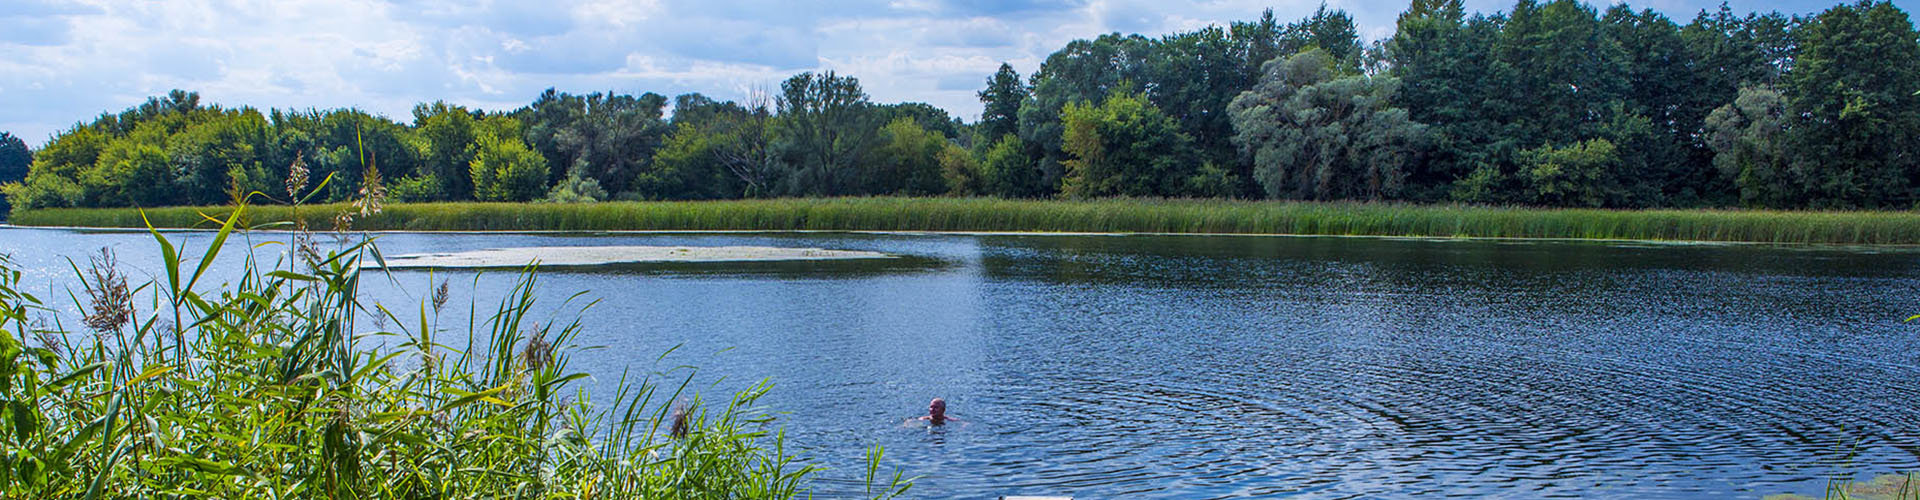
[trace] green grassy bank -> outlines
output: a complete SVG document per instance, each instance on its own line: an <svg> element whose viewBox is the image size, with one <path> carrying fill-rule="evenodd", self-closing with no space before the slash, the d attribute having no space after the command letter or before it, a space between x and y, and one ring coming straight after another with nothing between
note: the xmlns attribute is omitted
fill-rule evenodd
<svg viewBox="0 0 1920 500"><path fill-rule="evenodd" d="M1115 199L1087 201L1050 201L938 198L838 198L684 202L621 202L576 204L453 203L388 205L381 214L355 221L355 228L381 230L806 230L1128 232L1612 239L1851 244L1920 244L1920 212L1822 212L1804 211L1543 209L1448 205ZM146 227L138 211L126 208L25 210L12 214L12 224L30 226ZM173 207L147 210L146 215L156 227L205 227L231 210L226 207ZM326 228L345 205L301 207L300 214L314 228ZM248 221L254 224L292 219L293 209L283 206L250 207Z"/></svg>

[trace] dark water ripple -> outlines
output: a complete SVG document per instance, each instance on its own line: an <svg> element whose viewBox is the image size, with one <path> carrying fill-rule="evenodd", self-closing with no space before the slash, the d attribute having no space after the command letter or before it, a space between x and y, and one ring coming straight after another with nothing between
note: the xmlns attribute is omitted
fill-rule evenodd
<svg viewBox="0 0 1920 500"><path fill-rule="evenodd" d="M622 370L699 365L698 388L725 392L768 377L778 384L762 405L777 412L791 447L828 469L817 484L821 497L857 496L865 447L884 445L889 466L924 476L913 492L927 498L990 498L1008 494L1073 495L1084 498L1387 497L1755 497L1775 493L1817 493L1829 475L1920 470L1920 330L1899 320L1920 310L1920 252L1904 249L1306 238L833 235L395 235L383 239L389 253L558 244L759 244L881 250L925 257L881 266L633 267L546 275L550 302L583 288L604 301L590 314L585 342L603 347L574 359L604 386ZM67 256L110 244L138 251L144 236L11 230L0 246L28 264L28 276L59 280ZM899 426L935 395L948 398L967 426L931 430ZM406 285L374 294L394 304L416 300L424 286ZM492 276L472 299L486 304L508 277ZM674 345L681 349L657 366L651 360Z"/></svg>

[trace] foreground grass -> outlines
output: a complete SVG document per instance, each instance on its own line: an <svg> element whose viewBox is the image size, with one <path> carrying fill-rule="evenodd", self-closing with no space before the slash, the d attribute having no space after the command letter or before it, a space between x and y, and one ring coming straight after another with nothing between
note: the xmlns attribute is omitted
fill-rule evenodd
<svg viewBox="0 0 1920 500"><path fill-rule="evenodd" d="M1114 200L1068 201L885 197L879 198L791 199L694 202L618 202L582 204L451 203L387 205L384 212L355 222L357 228L380 230L548 230L571 231L618 230L814 230L1122 232L1608 239L1851 244L1920 244L1920 214L1909 212L1827 212L1793 211L1540 209L1450 205L1118 199ZM12 214L13 225L145 228L138 210L118 209L31 209ZM206 227L232 210L228 207L172 207L146 210L146 217L157 227ZM251 208L252 223L293 220L294 210L283 205ZM343 207L306 207L300 214L313 227L327 227L329 217Z"/></svg>
<svg viewBox="0 0 1920 500"><path fill-rule="evenodd" d="M228 221L195 263L161 234L154 234L165 272L150 283L129 283L107 251L72 267L86 285L69 296L85 318L72 330L21 282L22 273L0 256L0 498L791 498L802 494L812 468L796 465L754 404L765 384L737 394L723 406L701 405L696 398L672 413L688 380L657 380L655 375L620 378L617 392L597 402L571 385L587 376L567 369L579 321L533 322L535 273L529 269L495 309L445 313L459 319L441 324L450 293L445 283L414 310L392 310L360 300L361 279L360 262L379 255L367 241L323 255L306 233L275 233L279 241L254 241L233 248L275 248L276 263L263 263L250 253L239 276L214 289L208 268L229 237L249 238ZM906 482L876 482L877 449L867 470L870 497L903 493Z"/></svg>

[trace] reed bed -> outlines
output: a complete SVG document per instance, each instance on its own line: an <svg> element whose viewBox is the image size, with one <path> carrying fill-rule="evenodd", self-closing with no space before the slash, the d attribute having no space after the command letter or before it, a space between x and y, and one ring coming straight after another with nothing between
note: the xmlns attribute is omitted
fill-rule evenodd
<svg viewBox="0 0 1920 500"><path fill-rule="evenodd" d="M1214 233L1447 237L1601 239L1844 244L1920 244L1920 214L1912 212L1866 211L1629 210L1514 208L1493 206L1139 199L1071 200L1015 200L972 198L912 198L878 197L668 202L618 202L577 204L451 203L387 205L382 213L355 222L361 229L435 231L764 230L1089 232L1112 233ZM232 211L229 207L165 207L140 211L133 209L46 209L15 212L11 223L25 226L138 227L205 228ZM291 220L295 211L286 206L262 206L248 215L256 222ZM342 208L322 206L301 213L315 227L324 227L328 215Z"/></svg>
<svg viewBox="0 0 1920 500"><path fill-rule="evenodd" d="M675 372L622 376L614 393L598 402L574 384L588 376L567 368L581 320L534 322L536 270L528 268L497 307L450 311L456 299L445 283L413 310L392 310L362 302L360 291L362 263L381 258L363 233L358 243L322 253L305 232L275 233L261 242L234 228L251 214L243 206L214 221L220 230L196 262L160 232L152 233L165 264L164 274L148 283L128 282L109 251L73 264L85 286L68 296L85 318L71 328L21 281L22 271L0 258L0 498L792 498L803 494L814 468L796 462L755 402L769 388L764 382L719 404L702 404ZM904 493L911 480L880 477L877 448L869 458L867 495L878 499ZM239 276L208 270L230 236L251 240L227 249L248 252ZM175 209L176 225L192 210Z"/></svg>

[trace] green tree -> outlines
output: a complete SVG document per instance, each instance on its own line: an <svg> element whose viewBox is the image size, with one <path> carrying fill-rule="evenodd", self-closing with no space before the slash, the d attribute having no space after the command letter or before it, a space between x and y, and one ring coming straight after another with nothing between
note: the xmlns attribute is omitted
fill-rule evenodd
<svg viewBox="0 0 1920 500"><path fill-rule="evenodd" d="M419 104L413 109L414 133L421 137L423 151L417 175L440 179L444 191L438 199L445 200L474 199L472 178L467 175L468 166L473 162L477 137L475 125L479 120L473 112L463 107L449 104L442 100L427 104Z"/></svg>
<svg viewBox="0 0 1920 500"><path fill-rule="evenodd" d="M7 132L0 132L0 186L19 183L26 178L32 161L32 152L23 140ZM0 195L0 215L10 211L11 207L4 197Z"/></svg>
<svg viewBox="0 0 1920 500"><path fill-rule="evenodd" d="M1508 92L1522 96L1514 120L1517 134L1525 134L1528 145L1570 143L1596 136L1599 128L1608 119L1611 106L1624 95L1628 82L1622 68L1623 53L1620 45L1606 34L1594 10L1577 0L1555 0L1539 5L1533 0L1521 0L1515 7L1502 32L1497 50L1499 59L1516 70Z"/></svg>
<svg viewBox="0 0 1920 500"><path fill-rule="evenodd" d="M530 106L514 112L514 116L526 124L524 133L528 143L553 165L566 167L552 174L556 179L575 169L594 179L611 192L624 193L635 189L633 182L650 168L648 164L673 127L664 119L667 98L654 92L637 95L594 93L581 96L556 92L549 88Z"/></svg>
<svg viewBox="0 0 1920 500"><path fill-rule="evenodd" d="M48 144L36 153L26 178L18 183L5 184L4 194L8 205L25 209L75 206L83 201L84 192L78 181L81 174L92 167L109 140L108 135L92 127L77 124L75 127L52 138Z"/></svg>
<svg viewBox="0 0 1920 500"><path fill-rule="evenodd" d="M35 153L34 163L30 167L29 177L44 176L52 176L74 179L78 177L81 171L94 165L98 157L110 140L110 136L92 127L78 125L68 131L57 135L43 148Z"/></svg>
<svg viewBox="0 0 1920 500"><path fill-rule="evenodd" d="M1008 63L1003 63L992 77L988 79L987 87L977 94L984 107L979 124L981 134L989 141L997 141L1005 135L1018 133L1019 109L1030 93L1017 72Z"/></svg>
<svg viewBox="0 0 1920 500"><path fill-rule="evenodd" d="M1706 120L1706 142L1715 153L1714 164L1722 175L1737 187L1740 203L1752 207L1781 207L1795 205L1801 195L1800 182L1793 178L1792 159L1787 149L1787 136L1790 124L1786 98L1776 89L1763 86L1743 87L1734 101L1713 111Z"/></svg>
<svg viewBox="0 0 1920 500"><path fill-rule="evenodd" d="M861 187L858 170L874 147L871 104L856 78L839 76L831 72L816 74L809 72L794 76L782 83L782 92L777 101L779 112L771 127L775 154L791 173L784 193L789 194L824 196L859 194Z"/></svg>
<svg viewBox="0 0 1920 500"><path fill-rule="evenodd" d="M100 156L95 166L82 179L90 194L88 204L95 206L127 206L150 207L172 205L182 203L176 190L172 161L158 141L118 140L110 144ZM237 165L225 165L229 179Z"/></svg>
<svg viewBox="0 0 1920 500"><path fill-rule="evenodd" d="M568 175L554 185L541 201L551 203L588 203L604 201L610 196L599 186L598 182L589 177L577 173Z"/></svg>
<svg viewBox="0 0 1920 500"><path fill-rule="evenodd" d="M1798 170L1807 173L1809 204L1818 207L1870 207L1903 206L1915 200L1912 190L1920 176L1920 95L1920 41L1907 14L1888 2L1865 1L1830 8L1795 31L1798 48L1789 76L1788 110L1803 122L1790 128L1790 145Z"/></svg>
<svg viewBox="0 0 1920 500"><path fill-rule="evenodd" d="M1044 181L1044 174L1028 155L1026 146L1018 136L1005 136L985 151L981 163L981 186L982 194L1011 198L1027 198L1043 196L1052 190Z"/></svg>
<svg viewBox="0 0 1920 500"><path fill-rule="evenodd" d="M1646 130L1624 135L1624 121L1608 125L1609 133L1602 134L1622 149L1625 204L1633 206L1694 205L1713 194L1701 192L1714 186L1717 177L1710 163L1710 153L1698 139L1706 116L1718 103L1697 98L1705 85L1679 26L1651 9L1636 12L1622 4L1606 10L1601 25L1611 39L1623 49L1619 69L1627 81L1617 114L1636 116L1647 124Z"/></svg>
<svg viewBox="0 0 1920 500"><path fill-rule="evenodd" d="M902 119L911 119L923 128L951 139L964 135L968 128L961 120L954 118L942 108L921 102L906 102L894 104L874 104L871 109L872 115L869 119L877 127Z"/></svg>
<svg viewBox="0 0 1920 500"><path fill-rule="evenodd" d="M1144 80L1143 68L1152 48L1152 41L1139 35L1123 36L1117 33L1101 36L1093 40L1076 40L1050 55L1031 77L1031 94L1019 110L1019 137L1043 175L1042 184L1048 187L1048 195L1057 189L1065 173L1064 162L1067 156L1062 143L1064 130L1060 114L1067 105L1078 102L1098 102L1114 92L1138 93Z"/></svg>
<svg viewBox="0 0 1920 500"><path fill-rule="evenodd" d="M1192 137L1201 161L1241 171L1247 166L1232 141L1233 129L1226 110L1234 97L1254 84L1259 74L1247 71L1247 66L1259 64L1248 59L1256 54L1264 54L1266 50L1256 50L1250 45L1253 41L1236 39L1231 31L1214 27L1162 38L1155 45L1155 52L1148 61L1146 71L1151 87L1148 98L1159 108L1181 124L1181 130ZM1236 194L1244 188L1251 195L1252 187L1230 186L1228 194Z"/></svg>
<svg viewBox="0 0 1920 500"><path fill-rule="evenodd" d="M0 132L0 183L18 182L26 177L33 159L33 153L25 142L18 137L6 132Z"/></svg>
<svg viewBox="0 0 1920 500"><path fill-rule="evenodd" d="M740 192L739 180L729 172L717 155L713 136L691 123L681 123L656 152L650 169L637 179L635 192L647 199L716 199L736 197Z"/></svg>
<svg viewBox="0 0 1920 500"><path fill-rule="evenodd" d="M865 176L868 186L865 192L872 194L897 194L913 196L937 194L945 191L945 181L942 176L940 154L952 145L947 138L938 132L925 129L916 121L910 118L898 118L878 130L879 137Z"/></svg>
<svg viewBox="0 0 1920 500"><path fill-rule="evenodd" d="M77 182L69 178L49 175L35 177L31 176L25 181L13 183L0 184L0 195L4 195L10 209L14 207L27 209L77 206L83 196L83 189Z"/></svg>
<svg viewBox="0 0 1920 500"><path fill-rule="evenodd" d="M1712 13L1703 10L1679 32L1694 67L1694 87L1683 94L1711 108L1733 101L1742 85L1776 85L1791 51L1790 42L1785 40L1792 21L1777 12L1763 15L1736 16L1728 5L1724 5Z"/></svg>
<svg viewBox="0 0 1920 500"><path fill-rule="evenodd" d="M1531 203L1553 206L1599 207L1618 195L1610 174L1619 164L1618 150L1613 143L1605 139L1593 139L1558 148L1546 146L1522 151L1519 157L1528 188Z"/></svg>
<svg viewBox="0 0 1920 500"><path fill-rule="evenodd" d="M553 168L556 177L568 174L576 162L574 151L562 148L559 137L576 123L586 111L585 97L558 92L553 88L547 88L530 105L514 111L511 115L526 126L525 138L528 144L545 157Z"/></svg>
<svg viewBox="0 0 1920 500"><path fill-rule="evenodd" d="M1318 48L1325 52L1334 65L1344 72L1359 72L1363 49L1360 43L1355 25L1350 15L1342 10L1329 11L1323 3L1313 14L1297 23L1289 29L1302 43L1295 49Z"/></svg>
<svg viewBox="0 0 1920 500"><path fill-rule="evenodd" d="M277 158L273 131L263 114L250 108L237 111L210 111L200 120L166 139L165 150L172 163L174 196L170 197L171 204L212 205L231 203L232 172L236 169L257 172L267 183L266 164Z"/></svg>
<svg viewBox="0 0 1920 500"><path fill-rule="evenodd" d="M310 189L320 189L323 179L325 192L317 195L316 201L337 202L352 198L359 191L366 167L370 164L378 168L383 178L396 179L396 186L410 182L422 182L420 158L426 148L423 140L401 123L356 109L277 111L270 112L276 135L277 153L268 165L276 171L290 166L297 156L310 171ZM431 176L429 188L418 194L427 197L412 200L421 201L447 199L439 177ZM462 178L467 175L463 168L459 173Z"/></svg>
<svg viewBox="0 0 1920 500"><path fill-rule="evenodd" d="M478 138L470 168L470 175L473 180L476 198L483 201L500 201L521 202L534 200L547 193L548 166L544 157L528 148L519 136L500 136L486 133Z"/></svg>
<svg viewBox="0 0 1920 500"><path fill-rule="evenodd" d="M1064 194L1077 197L1122 196L1185 196L1185 186L1197 169L1191 138L1179 130L1178 123L1152 105L1143 95L1116 91L1097 106L1086 102L1070 104L1062 111L1064 151L1070 156L1065 165L1067 171L1062 190Z"/></svg>
<svg viewBox="0 0 1920 500"><path fill-rule="evenodd" d="M1404 187L1405 169L1423 140L1425 127L1410 120L1406 111L1391 106L1392 96L1399 84L1393 77L1343 74L1326 52L1314 49L1269 64L1260 84L1237 97L1229 108L1237 132L1236 141L1253 160L1255 175L1269 197L1304 199L1382 199L1396 197Z"/></svg>
<svg viewBox="0 0 1920 500"><path fill-rule="evenodd" d="M118 136L130 133L141 124L173 115L184 115L211 108L202 107L199 93L176 89L170 91L167 95L150 97L143 103L116 114L104 113L88 126L111 136Z"/></svg>
<svg viewBox="0 0 1920 500"><path fill-rule="evenodd" d="M1477 16L1468 20L1458 0L1415 0L1398 19L1396 34L1384 45L1391 75L1403 83L1393 96L1393 105L1407 110L1412 121L1430 124L1429 145L1408 166L1404 198L1423 201L1446 200L1455 183L1467 178L1476 169L1499 163L1514 148L1520 134L1513 130L1512 119L1519 107L1511 88L1516 70L1496 57L1493 51L1501 35L1500 20ZM1489 181L1500 173L1496 170L1480 173L1479 181Z"/></svg>
<svg viewBox="0 0 1920 500"><path fill-rule="evenodd" d="M956 144L947 144L940 152L937 157L942 178L945 183L945 190L949 195L964 196L975 196L983 193L984 189L980 161L970 152Z"/></svg>

